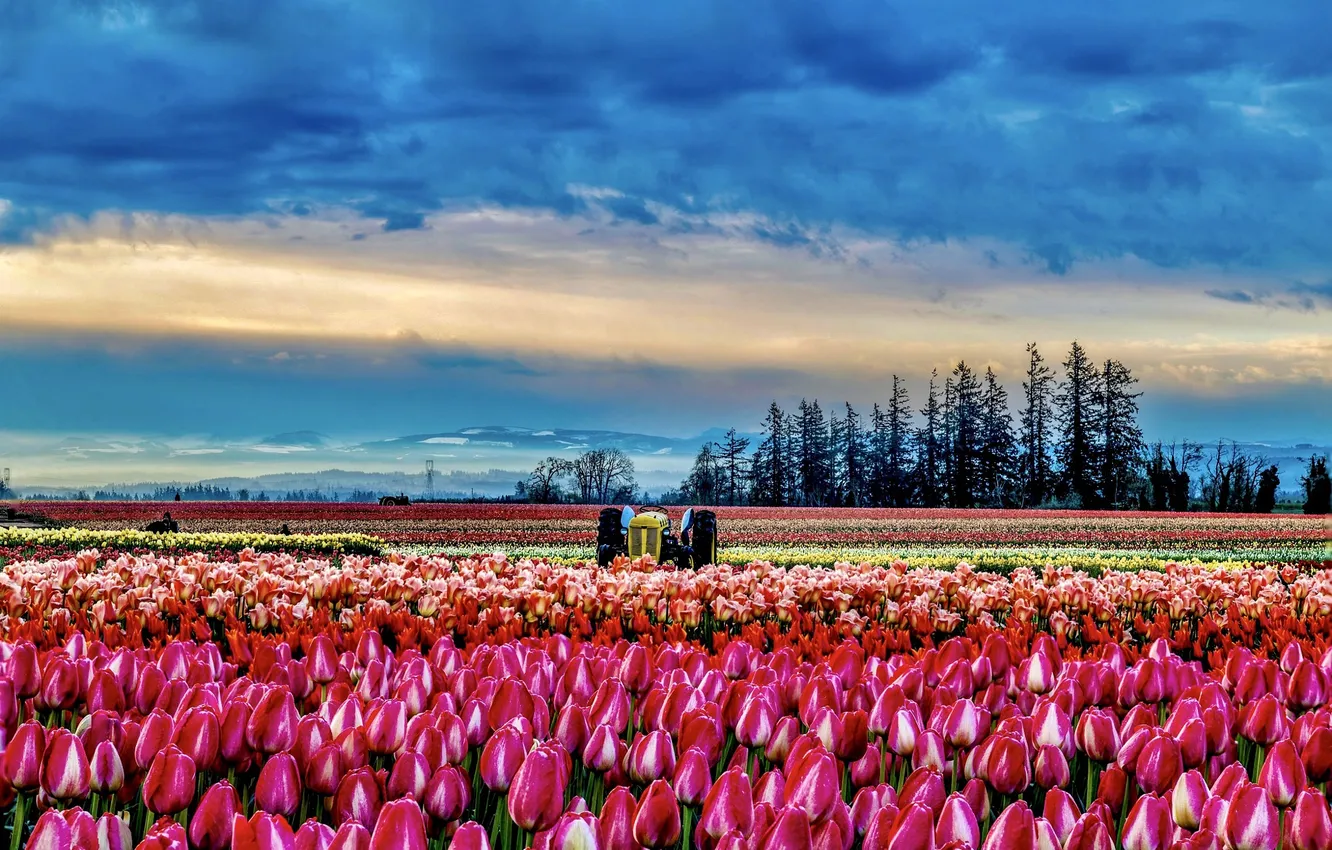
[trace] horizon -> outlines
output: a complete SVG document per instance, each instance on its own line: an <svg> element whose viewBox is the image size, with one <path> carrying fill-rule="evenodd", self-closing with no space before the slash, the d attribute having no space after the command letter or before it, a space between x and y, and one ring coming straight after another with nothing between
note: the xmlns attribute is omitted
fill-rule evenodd
<svg viewBox="0 0 1332 850"><path fill-rule="evenodd" d="M866 411L894 372L907 378L916 411L931 369L994 367L1015 402L1030 340L1056 369L1074 338L1097 360L1120 359L1138 379L1147 438L1332 443L1332 180L1332 63L1322 58L1317 0L1261 10L1210 0L1171 10L1142 0L1106 6L949 0L934 4L762 3L752 12L703 4L625 9L585 3L556 13L530 0L483 7L418 3L349 7L304 0L243 4L21 0L0 22L0 158L0 466L35 469L40 448L61 439L242 440L311 429L345 441L464 428L482 421L685 437L715 427L755 428L769 400L848 399Z"/></svg>

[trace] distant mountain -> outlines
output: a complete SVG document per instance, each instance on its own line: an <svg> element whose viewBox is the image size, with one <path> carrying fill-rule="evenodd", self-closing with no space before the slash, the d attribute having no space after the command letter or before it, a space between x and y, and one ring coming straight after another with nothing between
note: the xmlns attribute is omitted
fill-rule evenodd
<svg viewBox="0 0 1332 850"><path fill-rule="evenodd" d="M326 489L346 496L353 489L423 493L427 462L434 462L436 495L504 495L545 456L573 457L584 450L618 448L634 460L639 483L654 492L679 485L703 442L722 441L727 429L714 428L687 439L609 430L548 428L542 429L500 425L485 425L364 441L346 441L312 430L281 433L254 440L227 440L208 437L142 438L103 436L41 437L0 433L0 467L12 468L12 485L19 493L65 493L99 489L136 494L150 492L159 484L202 482L225 488L269 492ZM1296 491L1309 454L1332 452L1332 445L1239 443L1239 449L1278 465L1283 494ZM749 433L751 452L762 436ZM1214 450L1215 442L1204 445L1204 454Z"/></svg>

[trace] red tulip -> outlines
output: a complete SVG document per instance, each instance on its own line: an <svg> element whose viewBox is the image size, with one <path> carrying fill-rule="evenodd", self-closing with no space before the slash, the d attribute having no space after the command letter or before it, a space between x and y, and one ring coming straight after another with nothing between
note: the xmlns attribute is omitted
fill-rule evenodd
<svg viewBox="0 0 1332 850"><path fill-rule="evenodd" d="M1285 808L1291 805L1297 796L1308 784L1305 768L1293 742L1287 739L1278 742L1269 749L1257 779L1257 783L1265 788L1278 808Z"/></svg>
<svg viewBox="0 0 1332 850"><path fill-rule="evenodd" d="M256 781L255 790L256 803L263 811L288 817L294 814L301 800L302 786L299 769L295 757L287 752L273 754L263 765Z"/></svg>
<svg viewBox="0 0 1332 850"><path fill-rule="evenodd" d="M461 825L454 834L448 850L491 850L486 830L477 823L470 821Z"/></svg>
<svg viewBox="0 0 1332 850"><path fill-rule="evenodd" d="M1332 846L1332 821L1327 800L1322 794L1310 789L1305 789L1297 796L1289 824L1289 839L1295 850L1329 850Z"/></svg>
<svg viewBox="0 0 1332 850"><path fill-rule="evenodd" d="M637 808L637 801L625 786L616 786L608 795L599 815L599 837L603 850L634 850L637 846L633 833L633 825Z"/></svg>
<svg viewBox="0 0 1332 850"><path fill-rule="evenodd" d="M1203 809L1210 796L1210 792L1202 775L1195 769L1181 775L1177 781L1172 793L1172 813L1174 821L1179 827L1189 830L1196 830L1200 827Z"/></svg>
<svg viewBox="0 0 1332 850"><path fill-rule="evenodd" d="M644 785L664 777L673 776L675 768L675 752L671 738L665 731L655 730L636 739L629 751L626 771L631 779L639 785Z"/></svg>
<svg viewBox="0 0 1332 850"><path fill-rule="evenodd" d="M600 843L599 835L600 829L598 819L589 812L566 812L553 828L550 846L551 850L598 850Z"/></svg>
<svg viewBox="0 0 1332 850"><path fill-rule="evenodd" d="M71 850L73 837L72 832L66 820L58 810L48 809L38 818L26 846L32 850ZM14 828L21 828L20 824Z"/></svg>
<svg viewBox="0 0 1332 850"><path fill-rule="evenodd" d="M980 828L975 814L970 805L961 794L956 793L947 798L938 816L938 821L934 831L934 841L936 845L943 845L956 840L965 840L972 848L979 848L981 841Z"/></svg>
<svg viewBox="0 0 1332 850"><path fill-rule="evenodd" d="M1124 823L1121 840L1124 850L1165 850L1169 845L1171 836L1173 832L1170 809L1165 800L1151 793L1147 793L1138 799L1131 809Z"/></svg>
<svg viewBox="0 0 1332 850"><path fill-rule="evenodd" d="M665 848L679 841L681 830L681 816L675 794L666 781L660 779L653 782L644 793L638 804L633 821L632 833L635 841L645 848Z"/></svg>
<svg viewBox="0 0 1332 850"><path fill-rule="evenodd" d="M295 836L289 825L283 818L260 811L247 821L241 813L233 816L232 825L231 846L232 850L294 850Z"/></svg>
<svg viewBox="0 0 1332 850"><path fill-rule="evenodd" d="M505 726L495 732L485 746L480 757L480 774L483 781L490 790L502 793L507 792L523 762L527 755L521 735L514 726ZM593 745L590 741L588 749L590 752ZM597 733L593 731L593 741Z"/></svg>
<svg viewBox="0 0 1332 850"><path fill-rule="evenodd" d="M343 776L336 790L333 807L334 815L338 822L353 821L368 828L376 822L382 802L380 786L371 769L362 767L352 771Z"/></svg>
<svg viewBox="0 0 1332 850"><path fill-rule="evenodd" d="M804 809L793 806L787 806L776 812L776 819L761 837L756 846L767 850L812 850L813 840L809 819Z"/></svg>
<svg viewBox="0 0 1332 850"><path fill-rule="evenodd" d="M743 833L748 834L753 824L754 800L749 778L742 770L734 768L724 772L706 795L698 825L699 829L714 839L719 839L732 829L738 829Z"/></svg>
<svg viewBox="0 0 1332 850"><path fill-rule="evenodd" d="M550 828L558 818L563 807L563 796L567 782L555 753L544 746L538 746L529 753L513 776L507 799L508 810L512 821L527 832L539 832Z"/></svg>
<svg viewBox="0 0 1332 850"><path fill-rule="evenodd" d="M193 800L195 788L196 767L192 759L173 746L169 746L153 759L143 782L142 789L143 800L149 811L159 815L172 815L187 808Z"/></svg>
<svg viewBox="0 0 1332 850"><path fill-rule="evenodd" d="M294 838L294 850L329 850L335 838L334 830L330 827L310 818L296 830Z"/></svg>
<svg viewBox="0 0 1332 850"><path fill-rule="evenodd" d="M458 769L450 765L445 765L437 770L431 777L426 789L423 802L425 810L436 820L445 823L455 820L461 816L470 802L471 792L466 778Z"/></svg>
<svg viewBox="0 0 1332 850"><path fill-rule="evenodd" d="M412 800L402 799L387 803L380 811L372 835L370 850L427 850L427 841L425 823L421 808Z"/></svg>
<svg viewBox="0 0 1332 850"><path fill-rule="evenodd" d="M131 850L134 846L133 838L128 824L125 819L108 812L96 820L96 847L100 850Z"/></svg>
<svg viewBox="0 0 1332 850"><path fill-rule="evenodd" d="M1120 737L1118 727L1113 715L1098 710L1092 709L1083 712L1078 721L1075 732L1075 740L1078 748L1084 752L1091 760L1105 764L1115 760L1120 750Z"/></svg>
<svg viewBox="0 0 1332 850"><path fill-rule="evenodd" d="M1237 789L1229 805L1224 825L1226 838L1233 850L1277 850L1280 843L1277 812L1266 789L1257 784L1247 784Z"/></svg>
<svg viewBox="0 0 1332 850"><path fill-rule="evenodd" d="M681 804L695 807L703 805L710 793L712 787L711 770L706 757L699 748L691 748L683 754L676 766L673 778L672 785Z"/></svg>
<svg viewBox="0 0 1332 850"><path fill-rule="evenodd" d="M1077 806L1072 797L1067 792L1060 789L1051 789L1046 795L1042 813L1044 818L1051 826L1058 839L1059 846L1063 847L1080 815ZM979 842L973 842L974 847Z"/></svg>
<svg viewBox="0 0 1332 850"><path fill-rule="evenodd" d="M371 841L371 834L360 822L348 821L341 824L335 833L333 841L328 850L369 850ZM454 850L458 847L455 835L455 844L451 846L449 850Z"/></svg>
<svg viewBox="0 0 1332 850"><path fill-rule="evenodd" d="M1135 772L1138 785L1145 793L1159 796L1163 795L1173 787L1183 771L1183 764L1178 745L1173 739L1163 734L1158 734L1145 744L1136 760Z"/></svg>
<svg viewBox="0 0 1332 850"><path fill-rule="evenodd" d="M1016 794L1026 789L1031 782L1030 769L1026 749L1022 742L1006 737L1000 736L995 738L989 748L984 770L984 778L998 793L1006 795Z"/></svg>
<svg viewBox="0 0 1332 850"><path fill-rule="evenodd" d="M273 687L264 692L250 714L245 729L245 741L250 748L261 753L270 754L289 750L295 744L297 723L299 719L291 693L287 688Z"/></svg>
<svg viewBox="0 0 1332 850"><path fill-rule="evenodd" d="M789 758L785 790L787 804L805 811L811 824L821 823L830 817L836 803L840 801L840 777L836 759L822 748L808 751L795 765L791 765Z"/></svg>
<svg viewBox="0 0 1332 850"><path fill-rule="evenodd" d="M175 745L194 760L197 766L203 769L210 769L217 759L220 745L220 722L213 710L205 706L197 706L186 711L174 725L170 742Z"/></svg>
<svg viewBox="0 0 1332 850"><path fill-rule="evenodd" d="M190 843L197 850L228 850L232 841L233 818L240 810L240 801L234 788L226 780L211 785L203 794L190 822L188 832Z"/></svg>
<svg viewBox="0 0 1332 850"><path fill-rule="evenodd" d="M0 761L0 769L8 783L18 792L34 791L41 785L46 748L46 732L43 726L33 720L20 725L4 749L3 757Z"/></svg>
<svg viewBox="0 0 1332 850"><path fill-rule="evenodd" d="M1010 848L1029 848L1035 846L1036 838L1033 814L1024 801L1017 801L1006 808L994 822L980 850L1010 850Z"/></svg>
<svg viewBox="0 0 1332 850"><path fill-rule="evenodd" d="M1032 774L1034 782L1043 789L1062 788L1069 784L1071 777L1069 765L1063 754L1057 747L1046 745L1038 749L1034 763Z"/></svg>
<svg viewBox="0 0 1332 850"><path fill-rule="evenodd" d="M313 793L322 796L332 796L336 791L343 774L342 752L336 744L331 742L323 745L314 752L307 762L304 777L306 788Z"/></svg>
<svg viewBox="0 0 1332 850"><path fill-rule="evenodd" d="M77 736L62 729L56 729L47 740L42 772L42 788L52 799L67 800L87 797L90 784L90 767L82 742Z"/></svg>

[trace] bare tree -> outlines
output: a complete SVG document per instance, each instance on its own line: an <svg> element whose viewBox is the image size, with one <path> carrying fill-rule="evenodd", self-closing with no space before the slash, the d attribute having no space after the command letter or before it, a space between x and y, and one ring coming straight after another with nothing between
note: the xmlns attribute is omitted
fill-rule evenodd
<svg viewBox="0 0 1332 850"><path fill-rule="evenodd" d="M617 448L592 450L582 454L572 463L572 474L576 482L581 499L585 503L607 504L628 492L632 493L636 485L634 464L627 454Z"/></svg>
<svg viewBox="0 0 1332 850"><path fill-rule="evenodd" d="M573 465L570 461L556 457L550 456L538 464L529 477L525 489L528 500L535 503L552 503L560 501L561 495L559 481L573 472Z"/></svg>

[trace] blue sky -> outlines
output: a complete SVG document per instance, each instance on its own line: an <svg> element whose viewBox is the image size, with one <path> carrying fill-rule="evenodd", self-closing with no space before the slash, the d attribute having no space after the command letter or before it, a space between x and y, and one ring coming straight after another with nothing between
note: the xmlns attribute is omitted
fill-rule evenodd
<svg viewBox="0 0 1332 850"><path fill-rule="evenodd" d="M601 3L270 0L125 2L15 0L0 8L0 351L20 369L0 369L1 431L264 434L257 420L352 434L488 423L620 427L674 434L758 421L764 398L809 395L872 402L894 370L919 379L959 357L992 365L1016 387L1025 342L1039 340L1052 360L1076 335L1098 356L1123 358L1142 377L1148 425L1161 436L1326 437L1332 408L1332 239L1332 54L1325 46L1332 10L1323 0L1158 2L753 2Z"/></svg>

